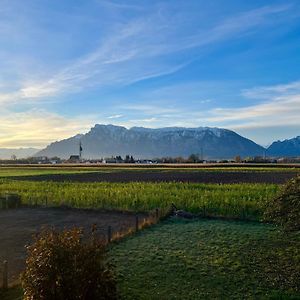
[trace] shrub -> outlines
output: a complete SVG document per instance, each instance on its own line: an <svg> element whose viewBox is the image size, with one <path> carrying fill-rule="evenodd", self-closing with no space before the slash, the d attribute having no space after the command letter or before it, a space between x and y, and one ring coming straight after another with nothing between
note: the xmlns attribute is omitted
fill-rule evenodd
<svg viewBox="0 0 300 300"><path fill-rule="evenodd" d="M283 227L285 231L300 231L300 175L287 183L281 191L279 195L272 200L268 202L266 210L264 214L264 220L271 221Z"/></svg>
<svg viewBox="0 0 300 300"><path fill-rule="evenodd" d="M93 237L84 237L81 229L74 228L74 229L61 232L56 231L52 229L45 229L36 237L34 243L27 248L28 253L25 272L21 276L22 284L24 291L24 300L30 300L40 299L47 300L71 300L117 299L116 286L116 281L113 274L111 265L106 261L105 254L105 245L100 241Z"/></svg>

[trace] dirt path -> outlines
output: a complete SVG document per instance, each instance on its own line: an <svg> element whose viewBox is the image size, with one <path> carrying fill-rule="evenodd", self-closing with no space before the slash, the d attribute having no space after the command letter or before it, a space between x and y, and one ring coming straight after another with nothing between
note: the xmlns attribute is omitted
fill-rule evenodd
<svg viewBox="0 0 300 300"><path fill-rule="evenodd" d="M0 210L0 264L0 281L2 284L2 264L3 260L7 260L9 265L9 283L12 284L17 281L19 274L23 270L26 253L25 245L30 244L32 240L32 236L45 226L53 226L57 229L71 228L75 226L82 227L86 230L89 230L93 224L97 224L98 232L101 237L106 238L107 228L110 225L113 231L118 231L126 228L135 226L135 216L129 213L115 212L107 212L91 210L87 210L64 208L19 208L21 209Z"/></svg>
<svg viewBox="0 0 300 300"><path fill-rule="evenodd" d="M81 182L134 182L138 181L151 182L166 182L170 181L183 182L208 183L220 183L224 184L229 183L268 183L281 184L296 176L298 172L251 172L227 172L178 172L179 171L157 172L131 171L128 172L96 173L98 172L79 174L58 174L48 175L26 176L11 177L10 179L17 180L44 181L51 181L60 182L64 181Z"/></svg>

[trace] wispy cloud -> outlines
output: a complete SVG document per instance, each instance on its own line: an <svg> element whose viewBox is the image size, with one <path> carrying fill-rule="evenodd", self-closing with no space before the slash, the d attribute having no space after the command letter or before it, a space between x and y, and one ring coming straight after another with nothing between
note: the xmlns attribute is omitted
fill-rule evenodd
<svg viewBox="0 0 300 300"><path fill-rule="evenodd" d="M142 10L142 7L137 5L129 4L120 3L116 1L98 0L98 3L102 5L111 9L131 10Z"/></svg>
<svg viewBox="0 0 300 300"><path fill-rule="evenodd" d="M156 114L156 115L160 114L173 113L177 113L181 111L177 108L167 107L159 105L151 104L152 105L146 104L129 104L127 105L122 105L118 108L128 111L135 111L141 114L147 115L151 115Z"/></svg>
<svg viewBox="0 0 300 300"><path fill-rule="evenodd" d="M276 22L276 18L292 9L293 5L291 3L284 5L270 5L247 11L224 19L210 28L200 28L196 34L192 34L184 38L178 43L174 44L170 48L170 44L161 46L161 49L165 47L165 51L177 51L185 49L201 47L220 42L228 39L239 38L244 34L254 33L253 31L258 29L262 26L272 23L271 20Z"/></svg>
<svg viewBox="0 0 300 300"><path fill-rule="evenodd" d="M286 84L281 84L272 86L254 87L256 88L246 89L241 92L243 96L248 98L259 99L267 99L281 97L283 94L285 97L289 95L299 94L300 92L300 81L297 81Z"/></svg>
<svg viewBox="0 0 300 300"><path fill-rule="evenodd" d="M141 124L147 124L148 127L150 125L147 123L157 123L157 122L159 119L155 117L151 117L153 118L137 119L130 120L126 123L129 124L126 126L137 126Z"/></svg>
<svg viewBox="0 0 300 300"><path fill-rule="evenodd" d="M28 81L24 79L21 83L20 89L0 95L0 99L2 103L10 100L31 101L36 98L41 99L61 95L67 93L75 93L83 89L94 87L115 86L126 85L150 78L157 77L176 72L191 62L191 60L180 60L176 63L167 60L164 56L170 53L175 53L186 49L197 48L216 43L228 39L235 38L267 23L269 19L281 14L291 9L290 5L271 5L249 11L227 18L210 28L199 29L187 36L176 33L176 26L170 26L177 21L167 14L161 17L162 11L152 11L142 18L134 18L125 24L120 23L114 26L101 42L100 46L93 51L77 59L56 72L47 79ZM117 7L127 7L127 5L107 1L101 3ZM44 74L44 79L48 74Z"/></svg>
<svg viewBox="0 0 300 300"><path fill-rule="evenodd" d="M127 127L138 126L143 126L155 128L159 127L172 126L199 127L197 126L215 126L229 128L249 134L248 130L259 130L265 128L279 128L287 127L300 128L300 81L271 86L256 87L242 91L243 95L250 97L256 97L264 100L263 103L247 106L240 108L218 108L202 111L163 106L155 105L137 104L117 108L121 111L137 112L128 118L124 118L124 114L117 114L106 117L93 115L72 117L65 117L42 110L34 110L20 113L2 112L0 127L0 147L16 147L24 145L37 147L41 147L56 139L66 138L75 134L85 132L96 123L106 123L105 119L114 120L114 124ZM270 143L274 135L270 135ZM143 118L137 116L148 116ZM266 95L270 93L268 97Z"/></svg>
<svg viewBox="0 0 300 300"><path fill-rule="evenodd" d="M123 117L123 115L121 114L116 114L118 115L113 115L106 118L110 119L118 119Z"/></svg>
<svg viewBox="0 0 300 300"><path fill-rule="evenodd" d="M266 26L274 26L282 20L290 20L290 14L294 9L293 4L269 5L229 15L224 15L216 21L208 22L188 19L196 17L189 10L181 11L173 1L142 5L140 1L128 3L115 0L98 0L90 2L99 4L100 9L86 19L85 12L80 9L69 12L63 10L64 5L56 7L55 14L59 14L59 24L51 23L51 14L35 9L36 1L32 2L26 9L27 16L17 14L18 1L7 1L0 9L0 69L0 140L2 146L12 146L23 145L42 146L54 139L60 139L86 130L95 123L111 119L117 124L128 126L148 125L153 127L166 126L192 126L209 125L236 128L254 128L279 124L299 125L300 105L300 82L242 90L242 97L256 104L234 109L225 104L213 109L212 104L217 105L213 93L204 94L202 85L182 84L175 79L171 87L147 87L149 93L139 98L129 99L128 95L120 95L120 100L108 105L104 116L82 115L65 117L57 113L46 112L45 103L58 101L65 102L68 94L82 93L84 101L84 92L93 89L116 92L120 87L126 86L146 80L176 73L188 66L225 41L230 41L254 35ZM63 16L69 18L72 14L73 22L63 22ZM81 30L80 41L76 44L77 32ZM23 111L17 104L26 105L27 111ZM60 36L60 28L70 32ZM105 18L105 14L112 15L112 19ZM77 26L75 31L70 29L73 25ZM216 89L213 83L208 89ZM27 45L26 50L21 50L23 45ZM69 97L69 106L74 101ZM181 20L188 20L189 26ZM50 24L47 28L42 26L46 23ZM87 28L87 36L83 27ZM99 108L103 103L99 100ZM53 46L48 51L48 45ZM141 88L139 94L145 91ZM9 45L7 49L2 45ZM45 107L41 110L36 108ZM10 18L12 12L14 17Z"/></svg>
<svg viewBox="0 0 300 300"><path fill-rule="evenodd" d="M238 108L228 107L211 108L203 110L195 108L194 110L185 107L184 105L180 108L177 106L173 108L168 108L167 106L143 105L132 105L127 108L132 111L135 110L149 116L148 120L155 120L153 127L168 126L188 126L192 127L205 126L215 126L229 128L236 130L246 130L250 129L257 130L261 128L296 127L300 128L300 81L271 86L256 87L242 91L243 97L250 97L259 101L257 104L247 105ZM137 119L135 123L146 124L145 120ZM272 136L276 136L275 132Z"/></svg>
<svg viewBox="0 0 300 300"><path fill-rule="evenodd" d="M263 103L248 106L240 108L219 108L213 109L210 113L210 117L206 118L210 122L215 122L226 124L236 128L254 128L272 126L287 126L291 125L300 126L300 81L290 83L272 86L257 87L243 91L243 96L259 99L264 99Z"/></svg>

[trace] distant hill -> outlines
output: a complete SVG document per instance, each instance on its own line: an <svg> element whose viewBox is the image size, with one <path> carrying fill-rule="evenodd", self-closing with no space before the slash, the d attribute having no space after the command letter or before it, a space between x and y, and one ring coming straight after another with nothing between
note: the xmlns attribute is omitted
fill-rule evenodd
<svg viewBox="0 0 300 300"><path fill-rule="evenodd" d="M4 148L0 148L0 159L11 159L12 155L15 155L18 159L21 158L27 158L36 154L41 149L31 148L22 148L14 149Z"/></svg>
<svg viewBox="0 0 300 300"><path fill-rule="evenodd" d="M46 156L51 157L56 156L67 159L70 155L78 153L80 140L83 148L83 158L94 158L109 157L119 155L124 156L127 154L132 155L136 158L150 158L163 157L167 156L172 157L180 156L187 157L193 153L201 154L203 151L203 157L207 159L227 159L239 155L243 157L248 156L261 156L264 152L264 148L250 140L245 138L230 130L225 129L205 127L193 128L174 127L154 129L139 127L134 127L128 130L124 127L111 125L101 125L97 124L87 133L83 135L79 135L63 140L52 143L44 149L36 154L36 156Z"/></svg>
<svg viewBox="0 0 300 300"><path fill-rule="evenodd" d="M283 141L277 141L272 143L268 149L268 156L274 156L278 157L281 156L283 157L288 156L293 157L300 156L300 136L291 139L287 139Z"/></svg>

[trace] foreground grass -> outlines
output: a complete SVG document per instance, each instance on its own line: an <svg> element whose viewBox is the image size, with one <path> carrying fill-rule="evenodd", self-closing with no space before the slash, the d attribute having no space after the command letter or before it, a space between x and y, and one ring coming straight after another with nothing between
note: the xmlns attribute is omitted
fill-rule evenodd
<svg viewBox="0 0 300 300"><path fill-rule="evenodd" d="M266 224L217 221L179 221L174 220L165 222L148 229L113 246L110 251L110 255L117 269L120 293L126 299L300 299L300 235L285 236L274 227Z"/></svg>
<svg viewBox="0 0 300 300"><path fill-rule="evenodd" d="M20 286L16 286L16 287L9 288L8 290L4 290L0 289L0 299L3 300L19 300L23 299L23 292L21 287Z"/></svg>
<svg viewBox="0 0 300 300"><path fill-rule="evenodd" d="M190 221L171 219L147 229L118 243L112 244L107 255L115 266L119 292L122 299L147 299L152 300L183 299L300 299L300 234L285 235L273 226L259 223L197 220ZM0 300L11 300L21 299L22 290L19 286L0 293Z"/></svg>
<svg viewBox="0 0 300 300"><path fill-rule="evenodd" d="M279 188L277 185L269 184L226 184L222 185L212 184L186 183L145 183L141 182L125 183L78 183L66 182L62 183L52 182L34 182L6 180L2 179L0 182L0 195L6 193L16 193L20 195L23 203L28 204L48 205L57 206L62 204L78 208L87 208L112 209L144 212L159 208L163 211L169 210L171 203L175 203L176 207L195 213L208 216L220 216L243 219L254 220L259 220L263 213L266 202L276 194Z"/></svg>

